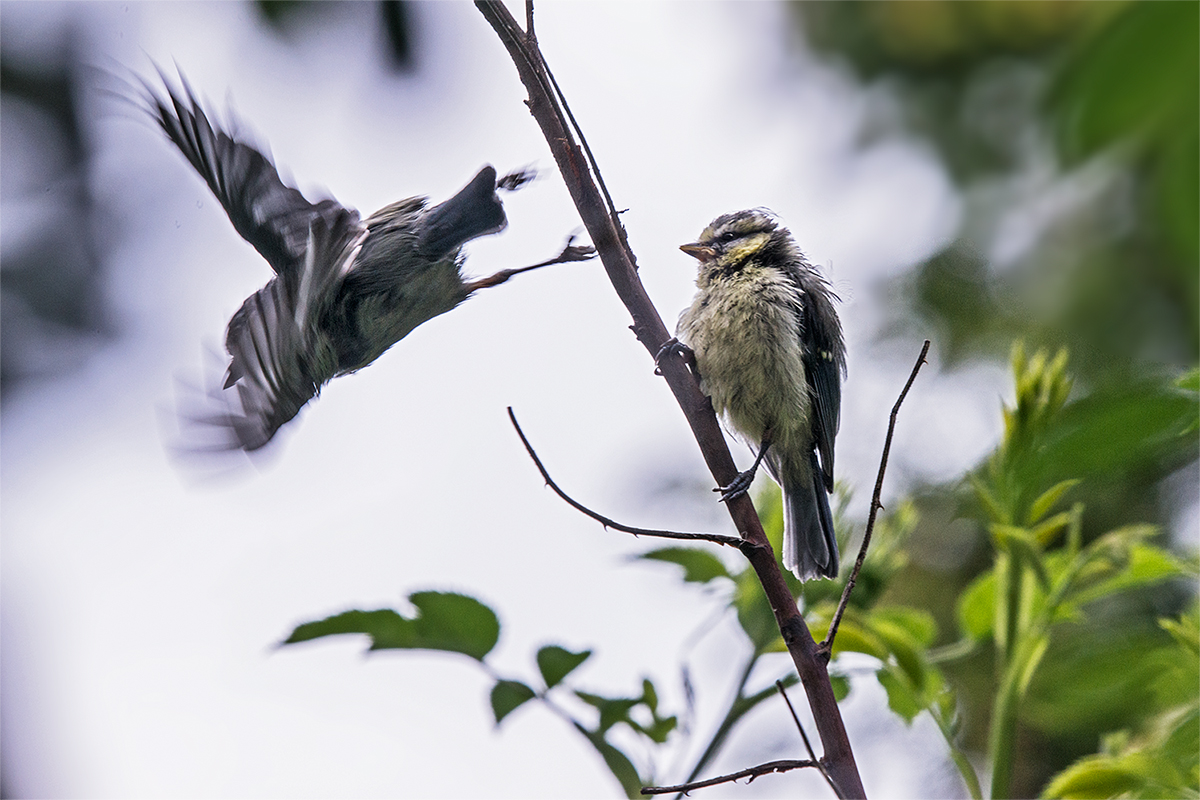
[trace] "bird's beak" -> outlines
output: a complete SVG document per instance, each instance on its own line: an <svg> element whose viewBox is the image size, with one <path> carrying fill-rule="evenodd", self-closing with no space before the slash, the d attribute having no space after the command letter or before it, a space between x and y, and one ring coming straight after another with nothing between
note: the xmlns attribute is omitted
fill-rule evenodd
<svg viewBox="0 0 1200 800"><path fill-rule="evenodd" d="M680 245L680 250L695 258L701 262L706 262L712 259L715 255L715 251L713 248L695 243Z"/></svg>

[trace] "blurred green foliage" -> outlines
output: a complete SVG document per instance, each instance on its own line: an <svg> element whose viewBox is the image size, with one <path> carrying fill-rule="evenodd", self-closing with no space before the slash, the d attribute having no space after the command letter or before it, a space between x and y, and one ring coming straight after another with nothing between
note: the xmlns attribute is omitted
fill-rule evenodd
<svg viewBox="0 0 1200 800"><path fill-rule="evenodd" d="M1028 2L952 2L948 0L795 3L793 7L812 45L897 101L863 137L914 133L932 144L964 195L964 216L956 239L901 281L912 317L899 316L893 330L933 329L942 361L1002 356L1016 337L1040 346L1068 345L1075 354L1076 371L1087 384L1146 373L1153 363L1194 364L1198 350L1200 230L1200 77L1200 22L1196 3Z"/></svg>
<svg viewBox="0 0 1200 800"><path fill-rule="evenodd" d="M1004 359L1017 339L1048 350L1070 349L1075 383L1034 448L1019 447L978 469L975 483L925 487L915 497L921 521L912 534L909 566L888 588L889 601L927 608L945 636L954 626L959 594L992 572L994 547L1025 548L1025 563L1048 579L1063 565L1034 558L1043 530L1027 542L1014 531L1028 531L1039 492L1050 507L1065 495L1088 510L1078 521L1081 548L1112 531L1147 521L1166 527L1196 501L1196 492L1167 488L1193 484L1197 451L1194 372L1200 349L1200 5L1194 2L867 1L793 3L795 19L818 54L855 75L877 101L862 134L864 144L884 136L916 137L929 144L960 192L963 211L958 229L946 247L886 286L894 316L883 335L910 339L933 338L941 367L952 370L974 361ZM1196 587L1169 582L1125 591L1096 603L1089 618L1054 634L1022 700L1012 793L1029 796L1077 757L1095 751L1104 733L1144 721L1146 666L1129 658L1165 643L1158 619L1179 614ZM975 649L945 665L963 708L962 746L985 750L995 691L996 653ZM1176 531L1178 545L1195 548L1197 531Z"/></svg>

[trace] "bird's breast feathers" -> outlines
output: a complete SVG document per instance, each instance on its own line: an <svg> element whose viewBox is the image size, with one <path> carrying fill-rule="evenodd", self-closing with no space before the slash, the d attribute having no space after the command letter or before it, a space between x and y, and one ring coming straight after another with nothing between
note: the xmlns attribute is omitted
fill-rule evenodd
<svg viewBox="0 0 1200 800"><path fill-rule="evenodd" d="M681 316L677 336L694 351L703 391L712 399L715 411L726 416L732 427L749 438L760 442L765 431L772 428L776 441L797 437L808 438L811 401L801 354L799 307L804 296L798 286L777 271L748 268L711 284L698 294L692 306Z"/></svg>

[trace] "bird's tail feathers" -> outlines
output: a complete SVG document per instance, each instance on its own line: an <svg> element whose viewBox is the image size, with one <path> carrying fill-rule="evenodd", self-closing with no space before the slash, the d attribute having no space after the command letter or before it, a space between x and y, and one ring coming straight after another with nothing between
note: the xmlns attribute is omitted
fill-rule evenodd
<svg viewBox="0 0 1200 800"><path fill-rule="evenodd" d="M783 564L801 580L816 578L836 578L839 567L839 556L830 506L814 450L810 470L793 470L791 475L781 475L784 500L784 523ZM778 464L773 472L779 473Z"/></svg>
<svg viewBox="0 0 1200 800"><path fill-rule="evenodd" d="M489 165L482 168L470 183L451 198L429 210L425 216L418 236L417 250L429 258L439 258L450 253L469 240L502 230L507 224L503 206L496 192L497 181L495 168Z"/></svg>

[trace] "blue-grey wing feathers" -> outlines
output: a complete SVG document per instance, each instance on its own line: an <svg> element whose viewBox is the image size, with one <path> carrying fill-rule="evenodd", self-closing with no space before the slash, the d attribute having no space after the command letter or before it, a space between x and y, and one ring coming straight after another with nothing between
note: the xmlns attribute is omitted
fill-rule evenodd
<svg viewBox="0 0 1200 800"><path fill-rule="evenodd" d="M271 160L256 149L233 138L210 121L186 81L181 77L183 92L176 91L167 77L159 70L167 93L164 99L149 82L143 81L150 112L166 134L203 178L226 212L238 233L256 248L277 274L299 267L312 220L320 217L331 227L342 206L329 199L312 204L297 190L284 184Z"/></svg>
<svg viewBox="0 0 1200 800"><path fill-rule="evenodd" d="M320 340L321 335L310 322L332 295L329 286L338 283L354 261L367 231L354 213L343 210L331 226L319 217L311 222L303 269L279 276L248 298L229 323L225 347L231 358L223 389L236 388L237 408L225 397L226 412L212 421L225 426L233 435L228 445L252 451L262 447L337 373L337 362L328 343Z"/></svg>

